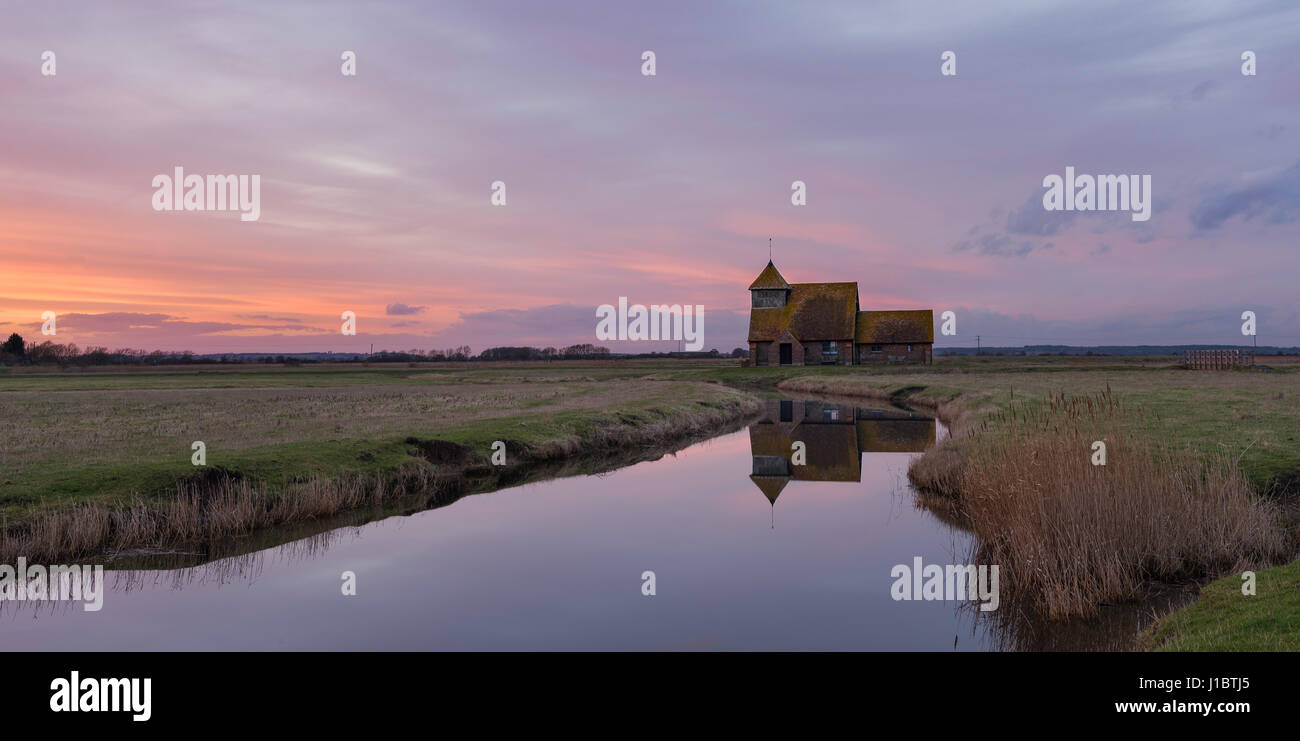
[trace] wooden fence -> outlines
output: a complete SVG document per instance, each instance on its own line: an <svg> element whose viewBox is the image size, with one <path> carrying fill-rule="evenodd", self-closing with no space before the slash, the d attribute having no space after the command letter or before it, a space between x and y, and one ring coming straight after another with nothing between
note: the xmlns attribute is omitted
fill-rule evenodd
<svg viewBox="0 0 1300 741"><path fill-rule="evenodd" d="M1252 367L1255 362L1255 355L1254 350L1246 350L1233 349L1229 350L1189 350L1184 352L1183 365L1188 368L1202 370L1215 370L1230 369L1234 367Z"/></svg>

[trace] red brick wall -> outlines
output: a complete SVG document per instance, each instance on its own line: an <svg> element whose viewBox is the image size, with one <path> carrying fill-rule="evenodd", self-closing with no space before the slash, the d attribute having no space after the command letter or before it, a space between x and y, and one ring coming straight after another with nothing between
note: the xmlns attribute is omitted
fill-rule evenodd
<svg viewBox="0 0 1300 741"><path fill-rule="evenodd" d="M822 342L803 343L795 342L790 344L792 365L821 364L822 352ZM763 359L761 365L770 365L775 366L780 364L780 342L750 342L750 364L759 365L758 359ZM853 353L854 347L852 341L839 341L838 346L838 364L851 366L855 361Z"/></svg>
<svg viewBox="0 0 1300 741"><path fill-rule="evenodd" d="M811 365L822 364L822 355L823 343L819 341L803 344L805 362ZM850 341L840 341L836 343L838 347L838 356L836 364L845 365L851 365L853 361L852 350L854 344Z"/></svg>

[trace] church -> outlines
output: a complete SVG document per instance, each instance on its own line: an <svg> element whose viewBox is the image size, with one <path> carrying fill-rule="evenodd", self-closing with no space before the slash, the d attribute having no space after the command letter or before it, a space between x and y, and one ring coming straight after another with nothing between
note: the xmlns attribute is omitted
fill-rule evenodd
<svg viewBox="0 0 1300 741"><path fill-rule="evenodd" d="M838 364L842 365L898 363L931 364L934 333L933 310L860 311L857 282L813 283L788 284L770 260L767 265L750 286L751 308L748 337L749 355L746 366Z"/></svg>

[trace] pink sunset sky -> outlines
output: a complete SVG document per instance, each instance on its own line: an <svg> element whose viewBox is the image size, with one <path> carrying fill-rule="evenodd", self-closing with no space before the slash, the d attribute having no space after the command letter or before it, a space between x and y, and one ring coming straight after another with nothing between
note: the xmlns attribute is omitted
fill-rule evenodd
<svg viewBox="0 0 1300 741"><path fill-rule="evenodd" d="M771 237L777 266L790 282L858 281L862 309L930 308L958 313L958 336L937 338L946 345L1103 344L1243 343L1240 314L1257 313L1260 345L1300 345L1300 6L1292 2L953 2L591 2L289 3L22 3L0 10L0 332L91 346L218 352L357 351L595 343L596 305L616 302L703 304L705 349L744 346L750 282L766 264ZM1150 221L1134 222L1127 213L1046 212L1042 179L1068 166L1086 174L1151 174L1155 200ZM246 223L234 212L154 211L152 179L178 166L193 174L260 174L261 217ZM40 337L44 311L57 312L57 338ZM957 52L957 76L939 74L944 50ZM357 336L341 336L339 315L357 313ZM807 206L790 204L794 180L807 183ZM506 183L507 206L490 204L491 183ZM357 75L340 73L342 51L356 52ZM1244 50L1256 52L1258 75L1240 73ZM656 53L656 76L640 74L645 50ZM56 75L41 74L45 50L56 53Z"/></svg>

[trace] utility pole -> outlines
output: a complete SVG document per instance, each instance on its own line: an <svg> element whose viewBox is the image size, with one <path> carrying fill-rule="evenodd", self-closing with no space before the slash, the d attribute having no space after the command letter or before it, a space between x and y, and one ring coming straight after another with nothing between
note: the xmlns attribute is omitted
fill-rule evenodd
<svg viewBox="0 0 1300 741"><path fill-rule="evenodd" d="M977 355L980 355L980 335L977 335Z"/></svg>

